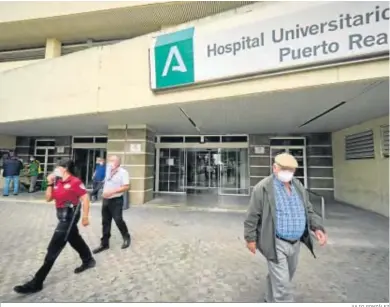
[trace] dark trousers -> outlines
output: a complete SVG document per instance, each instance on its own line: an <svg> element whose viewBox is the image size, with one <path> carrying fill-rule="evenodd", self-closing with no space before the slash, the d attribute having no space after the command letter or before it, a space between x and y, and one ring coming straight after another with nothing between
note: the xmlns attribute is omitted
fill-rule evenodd
<svg viewBox="0 0 390 307"><path fill-rule="evenodd" d="M39 283L43 283L51 269L55 261L65 246L68 241L71 247L77 251L84 264L87 263L92 259L92 255L90 250L86 243L81 236L77 227L77 223L80 218L80 213L78 213L76 218L69 233L67 241L65 241L66 234L70 226L72 217L74 212L74 208L62 208L57 210L57 217L59 221L54 233L48 246L47 253L43 264L40 268L35 275L35 280Z"/></svg>
<svg viewBox="0 0 390 307"><path fill-rule="evenodd" d="M99 191L103 186L103 182L101 181L95 181L94 179L93 184L93 189L90 195L92 201L93 199L97 200L98 199L98 195Z"/></svg>
<svg viewBox="0 0 390 307"><path fill-rule="evenodd" d="M123 196L115 198L109 199L103 199L102 210L102 231L103 235L101 241L102 246L109 246L109 240L111 236L111 226L112 220L114 220L121 234L124 239L130 237L127 226L123 219Z"/></svg>

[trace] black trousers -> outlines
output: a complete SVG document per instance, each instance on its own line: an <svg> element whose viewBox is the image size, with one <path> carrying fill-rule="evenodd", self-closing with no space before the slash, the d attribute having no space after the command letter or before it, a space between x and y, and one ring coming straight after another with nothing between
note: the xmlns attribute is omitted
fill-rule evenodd
<svg viewBox="0 0 390 307"><path fill-rule="evenodd" d="M35 275L35 280L39 283L43 283L55 262L68 241L71 247L77 251L83 263L88 263L92 258L91 252L88 246L81 236L78 229L77 224L80 218L80 213L78 213L70 231L67 241L65 241L66 234L70 226L74 212L74 208L61 208L57 210L57 217L59 221L54 233L48 246L47 253L42 266Z"/></svg>
<svg viewBox="0 0 390 307"><path fill-rule="evenodd" d="M130 237L127 226L123 219L123 196L115 198L109 199L103 199L102 210L102 231L103 235L101 241L102 246L109 246L109 240L111 236L111 226L112 220L114 220L121 234L124 239Z"/></svg>
<svg viewBox="0 0 390 307"><path fill-rule="evenodd" d="M91 199L96 199L97 201L98 197L98 193L99 191L103 186L103 182L101 181L95 181L94 179L93 184L93 189L90 195L91 197Z"/></svg>

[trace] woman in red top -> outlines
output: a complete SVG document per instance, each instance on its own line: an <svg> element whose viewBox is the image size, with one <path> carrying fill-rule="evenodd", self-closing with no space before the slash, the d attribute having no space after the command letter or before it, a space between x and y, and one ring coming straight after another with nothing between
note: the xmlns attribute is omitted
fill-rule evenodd
<svg viewBox="0 0 390 307"><path fill-rule="evenodd" d="M59 162L53 174L50 174L47 179L48 183L46 194L46 201L55 201L57 213L57 217L59 221L48 247L47 253L43 264L37 272L32 280L24 284L15 287L14 291L21 294L34 293L42 290L44 281L52 267L55 261L65 246L67 242L78 252L82 260L82 265L73 271L77 274L95 266L96 263L89 248L79 233L77 223L80 218L80 210L76 210L80 205L80 200L83 206L82 219L82 226L89 226L89 220L88 216L90 203L86 188L79 178L74 176L74 162L70 160L64 160Z"/></svg>

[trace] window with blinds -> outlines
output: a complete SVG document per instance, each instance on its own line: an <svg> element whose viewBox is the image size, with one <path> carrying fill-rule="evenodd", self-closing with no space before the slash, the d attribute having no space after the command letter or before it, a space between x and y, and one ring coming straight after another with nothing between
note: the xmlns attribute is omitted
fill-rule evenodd
<svg viewBox="0 0 390 307"><path fill-rule="evenodd" d="M375 150L374 145L373 130L368 130L363 132L353 134L345 136L345 156L346 160L365 159L371 159L375 158Z"/></svg>
<svg viewBox="0 0 390 307"><path fill-rule="evenodd" d="M389 156L389 125L383 125L385 126L381 126L381 148L382 156L386 158L390 157Z"/></svg>

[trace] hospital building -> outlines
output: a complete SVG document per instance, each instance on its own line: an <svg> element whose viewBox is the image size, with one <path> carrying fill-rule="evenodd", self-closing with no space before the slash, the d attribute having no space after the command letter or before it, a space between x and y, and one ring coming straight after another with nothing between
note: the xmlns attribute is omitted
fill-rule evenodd
<svg viewBox="0 0 390 307"><path fill-rule="evenodd" d="M210 198L210 203L226 199L248 198L253 187L272 172L273 159L278 153L288 152L295 156L299 164L296 175L310 192L326 200L349 204L389 216L389 7L387 2L376 1L340 2L166 1L97 2L0 2L0 154L14 149L25 162L32 155L40 161L44 176L52 171L58 158L72 157L78 167L78 175L90 186L96 158L114 154L119 155L131 176L130 202L137 206L159 198L172 197Z"/></svg>

